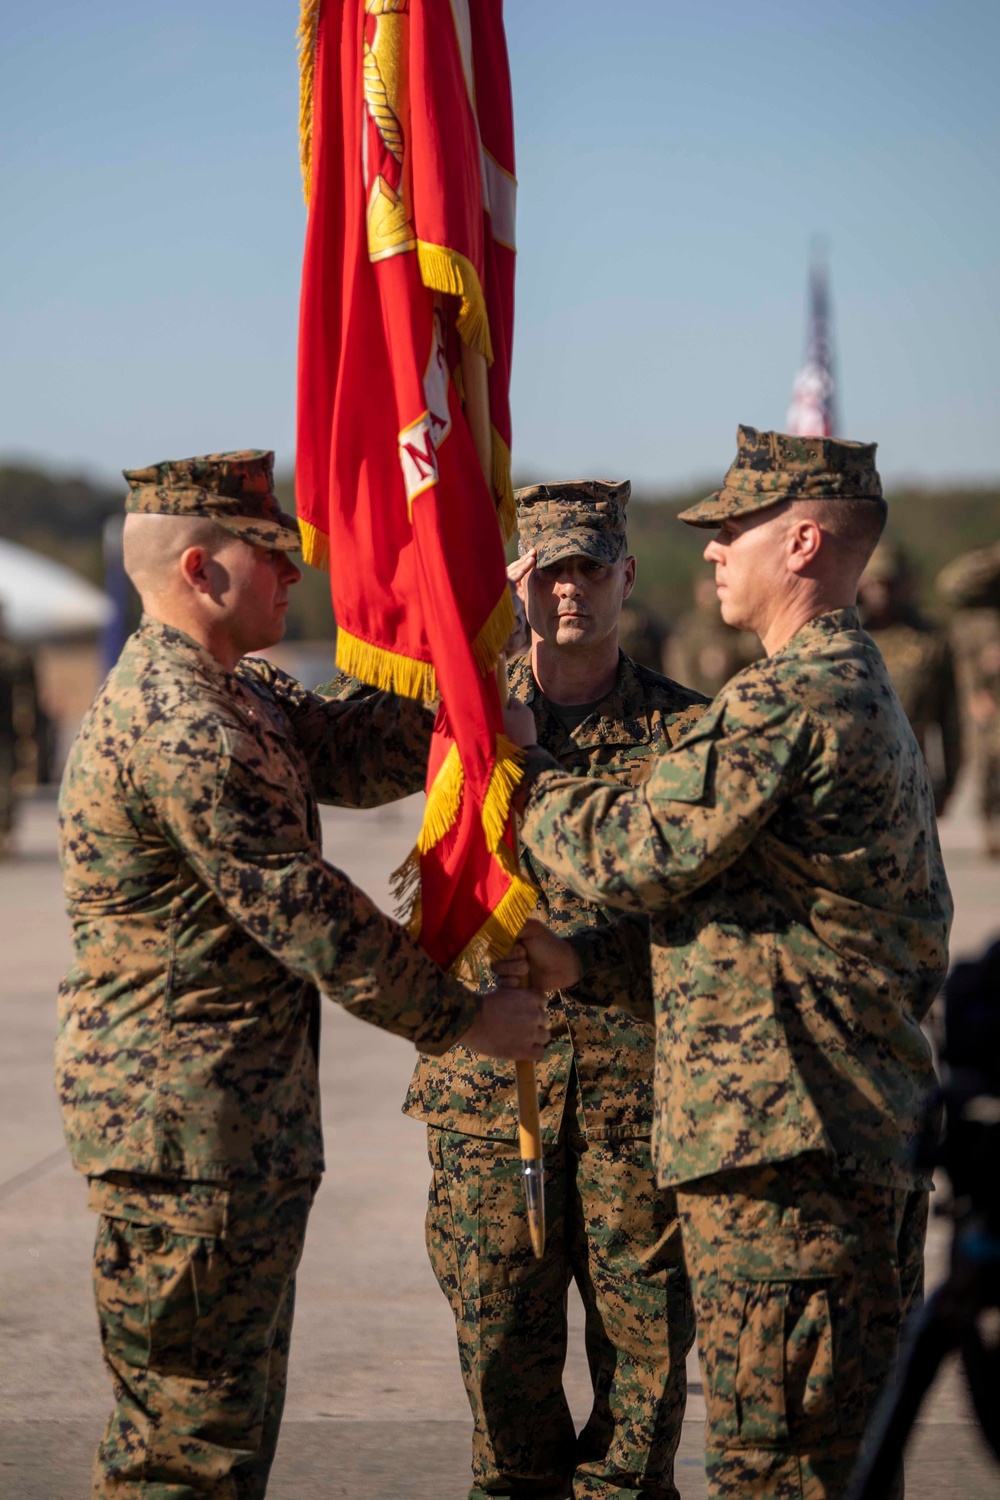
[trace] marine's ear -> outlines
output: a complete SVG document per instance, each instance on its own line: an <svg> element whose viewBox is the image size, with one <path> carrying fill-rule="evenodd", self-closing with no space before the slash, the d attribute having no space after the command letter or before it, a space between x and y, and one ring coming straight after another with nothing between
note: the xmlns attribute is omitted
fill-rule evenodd
<svg viewBox="0 0 1000 1500"><path fill-rule="evenodd" d="M184 549L179 558L177 564L181 577L186 585L195 592L209 594L214 592L214 584L211 574L212 556L206 548L195 544Z"/></svg>
<svg viewBox="0 0 1000 1500"><path fill-rule="evenodd" d="M805 573L813 567L824 544L823 530L818 520L808 515L790 517L785 539L787 565L790 571L796 573Z"/></svg>
<svg viewBox="0 0 1000 1500"><path fill-rule="evenodd" d="M625 559L623 593L623 602L628 599L633 589L636 577L637 564L635 556L629 554Z"/></svg>

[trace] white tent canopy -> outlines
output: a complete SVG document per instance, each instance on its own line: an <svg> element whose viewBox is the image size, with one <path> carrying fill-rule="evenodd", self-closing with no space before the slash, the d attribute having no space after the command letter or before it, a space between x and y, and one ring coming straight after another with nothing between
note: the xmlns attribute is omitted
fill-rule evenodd
<svg viewBox="0 0 1000 1500"><path fill-rule="evenodd" d="M101 591L65 566L15 543L0 539L0 598L6 631L11 638L30 644L63 637L100 632L112 615L112 601Z"/></svg>

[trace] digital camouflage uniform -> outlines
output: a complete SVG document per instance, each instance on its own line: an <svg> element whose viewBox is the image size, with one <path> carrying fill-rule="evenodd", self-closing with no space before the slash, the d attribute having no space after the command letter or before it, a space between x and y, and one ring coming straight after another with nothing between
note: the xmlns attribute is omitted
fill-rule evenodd
<svg viewBox="0 0 1000 1500"><path fill-rule="evenodd" d="M649 985L648 930L578 897L528 858L524 867L541 891L538 915L556 932L584 934L592 980L550 1001L551 1042L536 1068L545 1154L547 1238L543 1261L533 1259L524 1210L514 1066L478 1059L464 1049L418 1061L404 1109L427 1124L432 1174L427 1221L429 1259L456 1317L461 1367L474 1418L472 1497L561 1495L619 1497L640 1492L651 1500L674 1500L673 1465L686 1400L685 1358L695 1332L673 1196L656 1191L650 1156L654 1028L623 1010L622 998ZM571 728L541 694L526 658L509 668L511 698L533 707L540 740L570 772L637 786L655 758L695 722L704 705L697 695L622 656L614 690ZM518 496L521 547L536 546L540 567L574 554L612 562L623 554L627 486L591 481L533 487ZM567 1342L566 1293L575 1279L586 1311L586 1344L595 1397L589 1421L577 1440L561 1381Z"/></svg>
<svg viewBox="0 0 1000 1500"><path fill-rule="evenodd" d="M943 814L956 784L962 763L962 728L954 661L946 630L928 623L908 598L912 575L905 555L898 546L884 542L877 547L862 579L862 593L868 579L875 579L888 590L889 608L878 623L867 618L864 597L860 600L862 622L882 654L891 679L930 770L937 815Z"/></svg>
<svg viewBox="0 0 1000 1500"><path fill-rule="evenodd" d="M938 577L937 587L956 611L951 622L951 632L975 747L975 763L979 808L983 821L987 854L1000 857L1000 545L994 544L960 556L948 564Z"/></svg>
<svg viewBox="0 0 1000 1500"><path fill-rule="evenodd" d="M892 1366L900 1323L920 1293L926 1192L908 1156L925 1092L933 1081L930 1049L919 1027L946 969L951 901L940 853L927 769L883 664L852 607L815 617L777 652L735 676L681 742L662 756L637 790L575 778L531 751L521 837L535 858L586 899L651 917L657 1040L653 1150L660 1182L677 1190L688 1270L692 1280L708 1415L706 1454L710 1494L745 1497L841 1497L874 1396ZM879 496L874 447L740 430L740 454L720 494L684 516L699 525L764 507L786 496Z"/></svg>
<svg viewBox="0 0 1000 1500"><path fill-rule="evenodd" d="M411 790L414 759L427 756L431 719L418 706L386 697L355 704L326 703L265 661L243 660L234 674L183 632L145 616L87 715L70 754L60 797L60 843L75 959L61 987L55 1075L74 1166L90 1178L90 1205L100 1216L93 1270L104 1353L117 1402L95 1462L94 1495L255 1500L264 1494L283 1402L295 1277L310 1203L323 1166L317 1070L320 988L353 1013L435 1052L450 1046L475 1018L478 999L439 971L406 934L321 856L317 797L346 806L373 806ZM155 509L162 485L175 507L189 495L194 514L212 515L216 497L237 502L214 517L245 536L247 516L258 544L291 550L297 537L268 495L270 454L218 455L131 476L130 509Z"/></svg>

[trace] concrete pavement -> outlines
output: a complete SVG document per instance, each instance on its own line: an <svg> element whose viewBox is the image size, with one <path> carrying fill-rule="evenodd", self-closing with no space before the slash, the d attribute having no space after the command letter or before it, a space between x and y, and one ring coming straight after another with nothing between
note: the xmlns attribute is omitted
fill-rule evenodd
<svg viewBox="0 0 1000 1500"><path fill-rule="evenodd" d="M288 1406L270 1493L277 1500L461 1500L467 1491L471 1422L459 1375L451 1315L426 1263L421 1235L427 1173L422 1130L398 1112L413 1059L409 1047L325 1006L322 1066L329 1171L315 1208L300 1278ZM109 1388L99 1357L88 1273L94 1223L85 1206L85 1188L67 1163L51 1079L56 987L70 956L55 850L55 809L50 799L25 805L17 859L0 866L0 1015L3 1039L0 1065L0 1494L4 1500L87 1500L91 1456L109 1407ZM1000 1469L993 1468L971 1419L956 1370L936 1385L910 1452L907 1493L911 1500L983 1500L1000 1492ZM420 798L391 809L325 814L326 855L387 905L387 874L411 847ZM953 952L972 952L1000 928L1000 868L979 858L973 825L960 814L943 827L958 908ZM696 1363L677 1477L683 1500L699 1500L705 1493L701 1453L703 1403ZM581 1422L588 1408L588 1386L576 1300L566 1389ZM932 1229L929 1282L941 1276L948 1231L938 1222Z"/></svg>

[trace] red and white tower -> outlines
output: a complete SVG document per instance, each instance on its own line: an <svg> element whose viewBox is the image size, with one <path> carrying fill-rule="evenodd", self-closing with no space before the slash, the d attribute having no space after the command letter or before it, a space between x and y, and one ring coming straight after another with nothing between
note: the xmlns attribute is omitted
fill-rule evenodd
<svg viewBox="0 0 1000 1500"><path fill-rule="evenodd" d="M796 377L786 421L786 432L793 435L835 437L839 430L832 344L828 267L825 255L819 247L813 253L809 278L809 324L805 359Z"/></svg>

